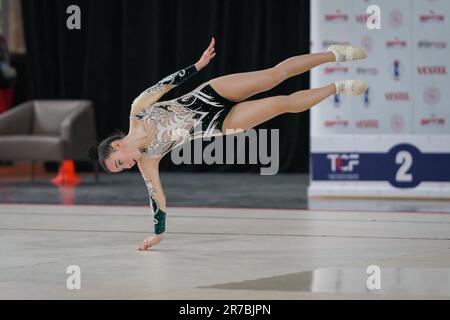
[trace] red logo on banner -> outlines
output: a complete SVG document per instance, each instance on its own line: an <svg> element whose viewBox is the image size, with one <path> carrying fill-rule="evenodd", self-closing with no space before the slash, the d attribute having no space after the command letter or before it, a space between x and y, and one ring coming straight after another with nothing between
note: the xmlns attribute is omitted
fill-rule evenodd
<svg viewBox="0 0 450 320"><path fill-rule="evenodd" d="M422 118L420 124L421 122L421 126L445 126L446 124L446 119L437 117L433 114L430 114L432 115L428 118Z"/></svg>
<svg viewBox="0 0 450 320"><path fill-rule="evenodd" d="M349 15L341 12L340 10L336 10L336 13L330 14L326 14L324 18L326 22L347 22L349 19Z"/></svg>
<svg viewBox="0 0 450 320"><path fill-rule="evenodd" d="M396 37L395 39L386 41L386 47L390 49L402 49L407 47L407 41L405 40L400 40L400 39Z"/></svg>
<svg viewBox="0 0 450 320"><path fill-rule="evenodd" d="M441 100L441 93L439 89L439 88L433 86L425 89L424 94L424 99L427 104L431 106L434 106L438 104Z"/></svg>
<svg viewBox="0 0 450 320"><path fill-rule="evenodd" d="M368 19L371 16L368 14L358 14L360 15L356 15L355 18L356 22L362 24L366 24Z"/></svg>
<svg viewBox="0 0 450 320"><path fill-rule="evenodd" d="M348 127L349 121L344 119L340 119L339 115L338 117L337 115L335 120L328 120L324 122L324 126L328 128L333 127Z"/></svg>
<svg viewBox="0 0 450 320"><path fill-rule="evenodd" d="M418 66L417 69L419 75L445 75L449 74L447 72L446 66Z"/></svg>
<svg viewBox="0 0 450 320"><path fill-rule="evenodd" d="M325 70L325 74L346 74L349 72L349 68L345 66L342 66L339 65L335 66L325 67L324 72Z"/></svg>
<svg viewBox="0 0 450 320"><path fill-rule="evenodd" d="M419 19L421 23L436 22L438 23L446 21L445 20L445 16L441 14L437 14L432 10L431 9L430 14L426 14L420 15Z"/></svg>

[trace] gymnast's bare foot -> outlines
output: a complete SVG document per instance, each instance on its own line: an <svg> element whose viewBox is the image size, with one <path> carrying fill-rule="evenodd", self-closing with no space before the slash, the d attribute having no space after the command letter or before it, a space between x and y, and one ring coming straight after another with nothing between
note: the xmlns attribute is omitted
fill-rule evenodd
<svg viewBox="0 0 450 320"><path fill-rule="evenodd" d="M157 235L151 236L145 239L138 248L138 250L146 250L157 244L163 240L163 235L161 234L159 235Z"/></svg>

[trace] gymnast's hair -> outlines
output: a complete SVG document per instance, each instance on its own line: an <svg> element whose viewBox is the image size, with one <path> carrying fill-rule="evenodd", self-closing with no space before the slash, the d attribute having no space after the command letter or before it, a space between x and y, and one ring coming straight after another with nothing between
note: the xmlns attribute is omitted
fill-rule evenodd
<svg viewBox="0 0 450 320"><path fill-rule="evenodd" d="M88 156L93 160L97 160L105 171L110 172L105 164L105 160L109 158L109 157L114 151L113 146L112 148L111 143L117 140L124 138L125 136L120 130L116 130L114 133L99 143L98 147L92 146L88 151Z"/></svg>

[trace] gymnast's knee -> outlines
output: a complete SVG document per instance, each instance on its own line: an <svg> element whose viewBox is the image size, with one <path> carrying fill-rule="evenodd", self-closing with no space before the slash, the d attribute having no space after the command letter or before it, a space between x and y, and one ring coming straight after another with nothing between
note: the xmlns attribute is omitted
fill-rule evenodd
<svg viewBox="0 0 450 320"><path fill-rule="evenodd" d="M287 79L287 73L284 69L279 67L280 66L277 66L267 69L270 77L272 87L273 86L275 86L281 83L285 80Z"/></svg>
<svg viewBox="0 0 450 320"><path fill-rule="evenodd" d="M285 95L278 95L280 96L271 97L274 99L273 104L274 107L277 112L277 114L281 114L285 113L290 112L291 109L294 109L293 105L294 103L293 99L289 96Z"/></svg>
<svg viewBox="0 0 450 320"><path fill-rule="evenodd" d="M282 96L286 98L283 101L282 108L284 113L297 113L300 111L298 110L300 103L301 105L301 101L298 101L298 98L292 95L288 95L286 96Z"/></svg>

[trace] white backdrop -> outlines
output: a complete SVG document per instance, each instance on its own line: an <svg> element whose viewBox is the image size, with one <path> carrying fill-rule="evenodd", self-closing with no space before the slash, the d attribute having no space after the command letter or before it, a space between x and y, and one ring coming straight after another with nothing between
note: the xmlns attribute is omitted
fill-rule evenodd
<svg viewBox="0 0 450 320"><path fill-rule="evenodd" d="M363 79L368 81L370 86L367 93L362 97L334 96L311 110L311 184L309 188L309 196L361 196L450 198L450 81L448 72L450 59L450 0L311 0L311 52L323 52L331 44L355 44L365 46L370 57L362 61L326 64L311 71L311 88L320 87L340 79ZM381 30L369 30L366 25L368 15L366 11L370 5L378 5L381 10Z"/></svg>

